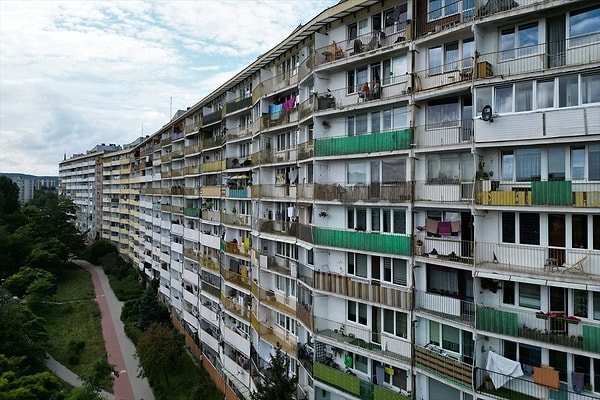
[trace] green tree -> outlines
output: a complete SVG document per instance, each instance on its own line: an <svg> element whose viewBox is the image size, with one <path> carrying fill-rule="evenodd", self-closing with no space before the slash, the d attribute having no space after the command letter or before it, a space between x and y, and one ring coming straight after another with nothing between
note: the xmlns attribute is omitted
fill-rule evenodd
<svg viewBox="0 0 600 400"><path fill-rule="evenodd" d="M48 371L44 371L34 372L30 374L22 371L21 366L24 357L10 357L0 354L0 399L24 400L33 399L57 399L62 398L62 382L54 375Z"/></svg>
<svg viewBox="0 0 600 400"><path fill-rule="evenodd" d="M44 325L44 320L36 315L28 308L26 304L12 300L6 293L0 296L0 354L4 354L7 357L22 356L24 361L20 364L23 369L31 368L36 369L42 368L45 363L45 357L48 338Z"/></svg>
<svg viewBox="0 0 600 400"><path fill-rule="evenodd" d="M252 400L271 400L275 399L282 400L292 400L297 399L295 395L296 391L297 377L289 377L289 371L290 361L286 354L282 352L280 343L277 343L274 354L271 359L271 366L265 372L265 376L264 380L257 383L257 390L251 394Z"/></svg>
<svg viewBox="0 0 600 400"><path fill-rule="evenodd" d="M178 359L184 351L184 343L183 336L175 331L172 327L157 323L153 323L148 326L138 343L137 350L137 355L141 363L142 367L141 375L151 380L158 379L161 375L169 385L169 381L167 371L176 369L178 365Z"/></svg>
<svg viewBox="0 0 600 400"><path fill-rule="evenodd" d="M118 249L110 240L106 239L101 239L96 241L89 247L88 252L88 258L91 263L98 265L100 264L103 257L108 254L118 254Z"/></svg>
<svg viewBox="0 0 600 400"><path fill-rule="evenodd" d="M5 216L12 214L18 211L20 207L19 200L19 189L17 184L11 179L5 176L0 176L0 220Z"/></svg>
<svg viewBox="0 0 600 400"><path fill-rule="evenodd" d="M42 269L37 268L23 267L15 274L5 280L3 287L13 295L20 297L25 297L25 295L30 295L33 300L40 300L51 296L56 293L57 286L55 276L51 273Z"/></svg>
<svg viewBox="0 0 600 400"><path fill-rule="evenodd" d="M158 302L157 295L157 289L152 285L147 288L139 304L139 314L137 322L137 327L143 330L153 322L163 322L167 319L168 313L165 307Z"/></svg>

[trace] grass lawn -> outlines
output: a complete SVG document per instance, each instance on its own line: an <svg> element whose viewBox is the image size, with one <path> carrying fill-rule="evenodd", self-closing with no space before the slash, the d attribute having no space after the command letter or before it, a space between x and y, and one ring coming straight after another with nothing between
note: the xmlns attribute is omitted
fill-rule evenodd
<svg viewBox="0 0 600 400"><path fill-rule="evenodd" d="M106 355L101 327L101 314L96 302L90 273L74 265L70 265L58 279L58 292L50 301L35 306L35 312L46 320L46 327L49 338L48 352L61 363L79 375L84 374L95 360ZM81 341L86 343L79 356L79 363L74 365L69 362L70 352L68 343ZM103 386L105 390L112 392L112 382L109 377Z"/></svg>

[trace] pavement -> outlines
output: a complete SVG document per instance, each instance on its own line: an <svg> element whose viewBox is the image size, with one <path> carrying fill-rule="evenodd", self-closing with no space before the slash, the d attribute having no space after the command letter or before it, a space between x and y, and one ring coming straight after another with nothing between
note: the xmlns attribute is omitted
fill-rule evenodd
<svg viewBox="0 0 600 400"><path fill-rule="evenodd" d="M102 316L102 329L109 363L114 365L118 374L113 375L113 386L114 396L107 393L105 397L109 400L154 400L154 396L147 379L138 376L138 363L135 357L135 346L125 334L124 327L120 318L123 302L119 301L115 295L104 272L100 266L94 265L84 260L77 259L71 261L90 272L97 300ZM62 379L75 386L80 386L82 383L79 377L51 358L47 362L48 367Z"/></svg>

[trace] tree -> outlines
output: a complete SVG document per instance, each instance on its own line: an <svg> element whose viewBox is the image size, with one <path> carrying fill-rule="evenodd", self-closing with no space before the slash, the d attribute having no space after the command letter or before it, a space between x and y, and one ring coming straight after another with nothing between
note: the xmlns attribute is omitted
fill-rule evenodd
<svg viewBox="0 0 600 400"><path fill-rule="evenodd" d="M251 393L252 400L271 400L275 399L282 400L295 400L296 386L298 381L297 377L289 377L289 371L290 361L287 355L281 351L281 346L278 342L273 356L272 354L270 366L265 372L264 380L257 382L257 391Z"/></svg>
<svg viewBox="0 0 600 400"><path fill-rule="evenodd" d="M102 357L95 360L91 367L83 377L83 385L73 390L71 394L66 400L101 400L105 398L101 394L101 387L102 383L110 378L115 366L109 363L106 357Z"/></svg>
<svg viewBox="0 0 600 400"><path fill-rule="evenodd" d="M101 263L101 259L106 255L112 253L118 255L118 249L110 240L106 239L101 239L96 241L89 247L88 252L88 257L89 261L93 264L99 265Z"/></svg>
<svg viewBox="0 0 600 400"><path fill-rule="evenodd" d="M15 274L5 280L3 287L13 295L22 298L26 295L31 296L31 300L40 300L51 296L56 293L57 288L55 276L51 273L42 269L37 268L23 267Z"/></svg>
<svg viewBox="0 0 600 400"><path fill-rule="evenodd" d="M166 320L169 312L157 301L157 291L154 286L150 286L145 292L139 303L139 315L137 323L137 327L143 330L149 325L154 322L161 322Z"/></svg>
<svg viewBox="0 0 600 400"><path fill-rule="evenodd" d="M138 343L137 350L137 354L142 366L141 376L147 377L150 379L157 379L162 375L167 383L169 384L167 371L176 369L178 365L178 359L184 351L184 343L183 336L175 331L172 327L157 323L152 323L147 328Z"/></svg>
<svg viewBox="0 0 600 400"><path fill-rule="evenodd" d="M14 300L6 294L0 294L0 339L0 353L8 357L18 356L24 358L19 368L26 369L30 368L37 369L42 368L45 363L45 359L48 336L44 326L44 320L36 315L23 303Z"/></svg>
<svg viewBox="0 0 600 400"><path fill-rule="evenodd" d="M24 357L10 357L0 354L0 399L46 399L61 398L60 393L63 386L61 381L53 374L47 371L34 372L30 374L21 370L21 364Z"/></svg>
<svg viewBox="0 0 600 400"><path fill-rule="evenodd" d="M0 176L0 219L4 216L12 214L18 211L20 207L19 198L19 188L17 184L11 179L5 176Z"/></svg>

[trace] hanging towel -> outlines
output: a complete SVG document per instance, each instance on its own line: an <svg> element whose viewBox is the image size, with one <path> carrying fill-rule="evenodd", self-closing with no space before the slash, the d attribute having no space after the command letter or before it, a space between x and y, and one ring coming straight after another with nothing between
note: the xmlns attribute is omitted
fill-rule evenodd
<svg viewBox="0 0 600 400"><path fill-rule="evenodd" d="M376 373L377 385L382 386L383 386L384 380L384 366L382 365L377 365L376 368Z"/></svg>
<svg viewBox="0 0 600 400"><path fill-rule="evenodd" d="M451 222L439 222L438 228L438 232L440 236L451 236L452 231L451 226Z"/></svg>
<svg viewBox="0 0 600 400"><path fill-rule="evenodd" d="M460 232L461 226L461 221L451 221L451 229L452 233L456 233Z"/></svg>
<svg viewBox="0 0 600 400"><path fill-rule="evenodd" d="M486 369L490 372L489 375L493 383L495 389L500 388L513 378L523 376L523 372L520 363L509 359L497 354L490 350L488 350L488 355Z"/></svg>
<svg viewBox="0 0 600 400"><path fill-rule="evenodd" d="M435 220L431 219L426 219L426 222L425 226L426 230L428 233L437 234L438 232L438 226L439 222Z"/></svg>

